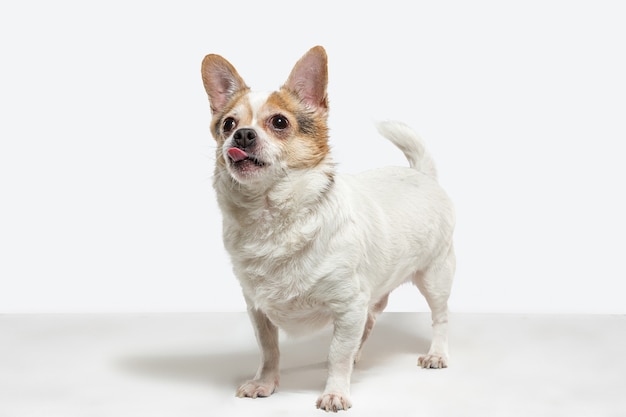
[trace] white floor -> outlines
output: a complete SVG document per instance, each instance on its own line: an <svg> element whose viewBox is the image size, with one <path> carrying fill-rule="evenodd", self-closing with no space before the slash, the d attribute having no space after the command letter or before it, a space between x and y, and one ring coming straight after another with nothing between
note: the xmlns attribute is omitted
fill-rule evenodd
<svg viewBox="0 0 626 417"><path fill-rule="evenodd" d="M282 340L282 375L280 391L268 399L236 399L234 393L238 383L250 377L256 369L258 355L252 330L244 313L221 314L87 315L0 315L0 417L62 417L109 416L113 417L304 416L323 415L313 405L323 386L329 332L304 340ZM446 370L421 370L416 365L418 354L427 351L430 336L428 315L413 313L383 313L351 378L353 407L346 416L458 416L591 417L626 416L626 316L579 316L453 315L451 325L451 364Z"/></svg>

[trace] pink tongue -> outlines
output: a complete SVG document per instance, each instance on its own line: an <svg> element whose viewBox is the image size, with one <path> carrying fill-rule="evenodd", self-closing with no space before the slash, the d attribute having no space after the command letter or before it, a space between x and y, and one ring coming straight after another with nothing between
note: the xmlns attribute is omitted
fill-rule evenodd
<svg viewBox="0 0 626 417"><path fill-rule="evenodd" d="M245 159L248 158L248 154L239 148L233 147L227 150L228 155L233 161L237 162Z"/></svg>

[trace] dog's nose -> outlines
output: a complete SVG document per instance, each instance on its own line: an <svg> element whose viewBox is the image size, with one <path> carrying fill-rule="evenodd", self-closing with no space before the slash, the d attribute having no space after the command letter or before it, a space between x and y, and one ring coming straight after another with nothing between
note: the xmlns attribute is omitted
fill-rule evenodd
<svg viewBox="0 0 626 417"><path fill-rule="evenodd" d="M233 137L235 144L239 147L243 149L247 148L253 145L256 139L257 135L254 129L246 128L242 128L235 132Z"/></svg>

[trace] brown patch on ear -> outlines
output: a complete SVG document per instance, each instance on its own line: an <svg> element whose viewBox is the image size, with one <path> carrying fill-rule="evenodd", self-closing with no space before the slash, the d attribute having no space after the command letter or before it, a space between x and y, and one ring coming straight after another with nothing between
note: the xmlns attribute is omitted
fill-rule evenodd
<svg viewBox="0 0 626 417"><path fill-rule="evenodd" d="M222 112L225 106L236 94L242 90L249 90L249 88L233 66L225 59L219 55L209 54L203 58L201 72L205 89L208 94L212 113Z"/></svg>
<svg viewBox="0 0 626 417"><path fill-rule="evenodd" d="M327 54L322 46L317 46L312 48L296 63L283 87L284 88L294 93L306 104L317 110L327 111L328 107L327 92L328 73L327 68Z"/></svg>

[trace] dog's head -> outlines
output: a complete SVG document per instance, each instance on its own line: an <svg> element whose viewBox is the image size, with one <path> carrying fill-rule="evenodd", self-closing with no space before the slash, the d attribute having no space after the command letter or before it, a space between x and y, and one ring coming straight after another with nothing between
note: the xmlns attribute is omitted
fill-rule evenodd
<svg viewBox="0 0 626 417"><path fill-rule="evenodd" d="M216 170L225 170L237 183L255 185L273 182L293 170L314 168L325 159L329 151L327 121L328 110L327 93L327 57L325 51L320 45L308 51L295 65L284 85L277 91L266 93L251 91L232 65L221 56L212 54L206 56L202 63L202 77L209 99L213 118L211 131L218 144Z"/></svg>

